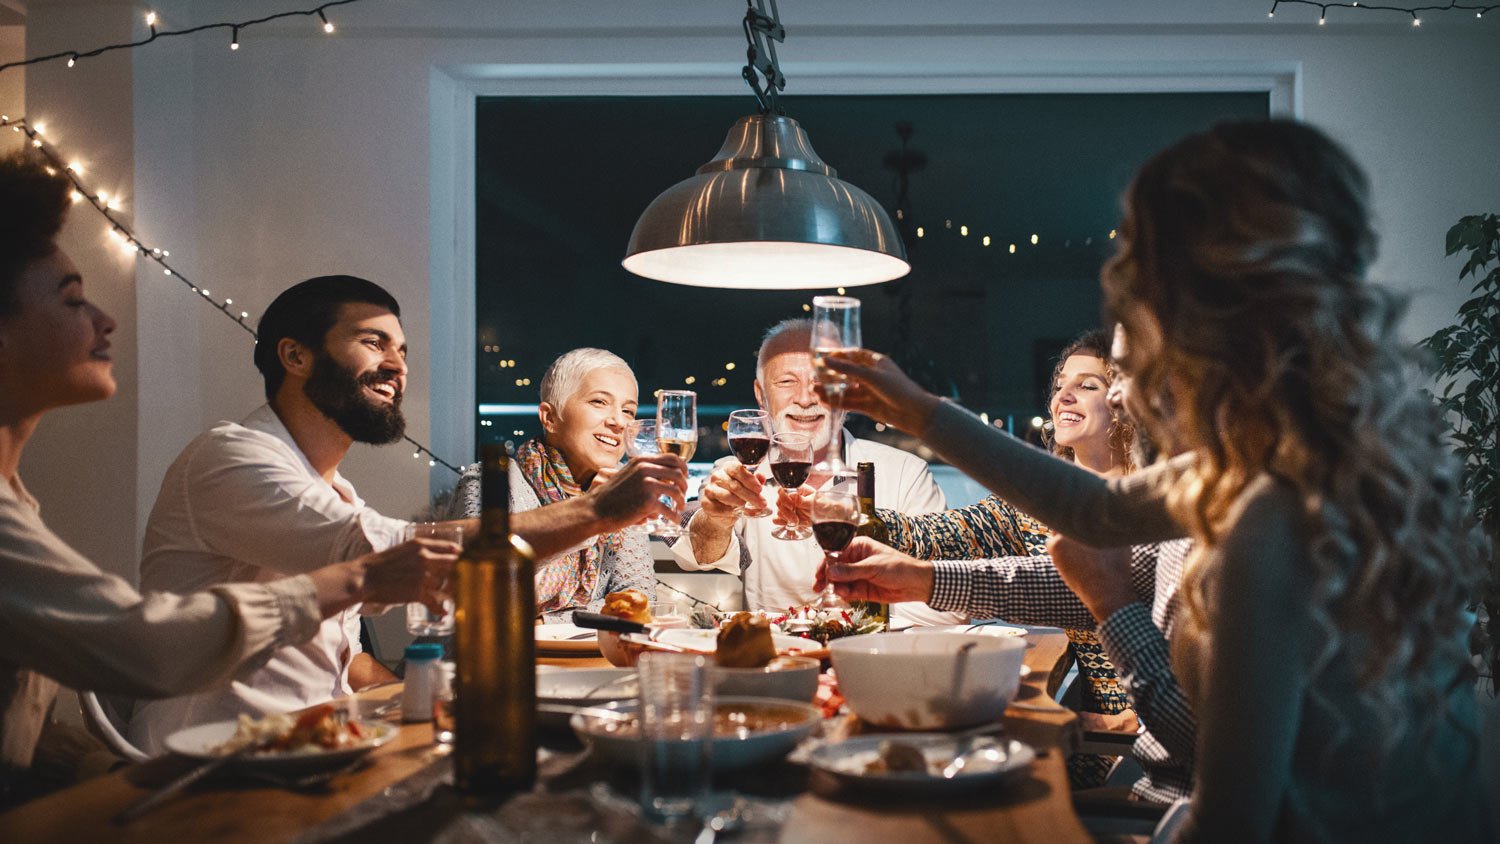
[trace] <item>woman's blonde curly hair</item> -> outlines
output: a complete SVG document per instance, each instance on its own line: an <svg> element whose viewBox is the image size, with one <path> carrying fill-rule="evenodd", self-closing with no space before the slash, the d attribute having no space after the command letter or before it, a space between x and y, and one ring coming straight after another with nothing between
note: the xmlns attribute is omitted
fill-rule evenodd
<svg viewBox="0 0 1500 844"><path fill-rule="evenodd" d="M1455 676L1441 666L1464 667L1463 635L1471 621L1463 611L1481 573L1481 548L1459 490L1459 467L1448 451L1438 411L1418 387L1420 375L1394 330L1399 307L1364 279L1376 250L1363 171L1340 147L1314 128L1288 121L1223 124L1179 142L1146 163L1127 192L1119 249L1102 274L1107 309L1123 323L1129 349L1122 364L1134 378L1132 410L1156 441L1198 454L1198 462L1168 498L1175 515L1198 540L1198 553L1185 574L1181 594L1200 626L1209 616L1214 572L1201 561L1229 526L1235 504L1252 481L1267 475L1297 490L1305 519L1302 537L1316 570L1309 608L1324 637L1310 668L1315 678L1336 660L1350 662L1363 702L1380 720L1387 746L1435 724Z"/></svg>

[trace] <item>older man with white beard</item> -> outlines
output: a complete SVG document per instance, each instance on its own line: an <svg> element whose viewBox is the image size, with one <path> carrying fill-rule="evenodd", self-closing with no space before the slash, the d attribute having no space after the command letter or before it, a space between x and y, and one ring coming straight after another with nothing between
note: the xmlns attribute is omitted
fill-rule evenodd
<svg viewBox="0 0 1500 844"><path fill-rule="evenodd" d="M791 541L774 538L771 518L746 518L744 509L762 504L769 467L764 463L753 473L730 456L719 461L699 493L700 508L688 522L688 538L672 545L675 559L684 570L719 570L741 576L746 606L750 609L779 610L812 604L818 596L813 579L823 555L813 538ZM805 432L814 440L814 465L826 460L831 446L830 409L814 392L815 375L810 347L811 319L790 319L777 324L767 331L759 350L754 390L758 404L769 413L775 432ZM876 472L876 499L880 506L914 514L943 511L946 503L924 460L898 449L858 438L841 429L840 439L845 465L873 462ZM892 611L893 626L961 623L964 616L933 610L920 602L896 604ZM828 488L833 478L815 473L807 481L815 489Z"/></svg>

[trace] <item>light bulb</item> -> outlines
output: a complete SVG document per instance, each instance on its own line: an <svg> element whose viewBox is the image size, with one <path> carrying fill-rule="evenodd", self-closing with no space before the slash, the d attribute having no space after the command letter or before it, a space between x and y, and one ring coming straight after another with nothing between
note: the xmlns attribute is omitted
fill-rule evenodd
<svg viewBox="0 0 1500 844"><path fill-rule="evenodd" d="M990 246L991 242L991 237L987 235L982 238L982 245L986 247Z"/></svg>
<svg viewBox="0 0 1500 844"><path fill-rule="evenodd" d="M960 225L960 232L961 236L967 236L968 232L968 229L966 225Z"/></svg>
<svg viewBox="0 0 1500 844"><path fill-rule="evenodd" d="M44 134L45 128L43 123L38 122L38 123L33 124L33 130L39 135Z"/></svg>
<svg viewBox="0 0 1500 844"><path fill-rule="evenodd" d="M325 33L332 34L335 30L334 25L330 22L325 22L323 26Z"/></svg>
<svg viewBox="0 0 1500 844"><path fill-rule="evenodd" d="M66 63L67 67L71 68L75 66L76 62L76 58L71 56L70 56Z"/></svg>
<svg viewBox="0 0 1500 844"><path fill-rule="evenodd" d="M77 162L72 162L67 165L67 169L79 175L83 174L83 166Z"/></svg>
<svg viewBox="0 0 1500 844"><path fill-rule="evenodd" d="M148 27L154 27L158 19L156 12L152 11L148 11L145 18Z"/></svg>
<svg viewBox="0 0 1500 844"><path fill-rule="evenodd" d="M1039 241L1039 237L1037 234L1033 234L1030 239L1031 245L1037 245Z"/></svg>
<svg viewBox="0 0 1500 844"><path fill-rule="evenodd" d="M1008 250L1010 254L1014 254L1017 250L1016 244L1012 243L1009 246Z"/></svg>
<svg viewBox="0 0 1500 844"><path fill-rule="evenodd" d="M924 237L925 231L924 233L924 228L919 226L916 230L916 237L920 238Z"/></svg>

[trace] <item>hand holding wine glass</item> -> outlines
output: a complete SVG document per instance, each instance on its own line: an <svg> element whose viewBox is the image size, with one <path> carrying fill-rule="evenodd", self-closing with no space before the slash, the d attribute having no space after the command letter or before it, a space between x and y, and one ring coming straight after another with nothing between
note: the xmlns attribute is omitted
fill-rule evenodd
<svg viewBox="0 0 1500 844"><path fill-rule="evenodd" d="M634 420L627 428L626 437L626 454L633 458L646 457L663 454L656 420ZM662 536L679 536L683 534L682 526L658 513L645 523L646 530L653 535ZM669 495L664 495L659 499L669 512L675 512L676 501ZM686 488L685 476L681 484L684 492ZM611 478L610 485L615 482Z"/></svg>

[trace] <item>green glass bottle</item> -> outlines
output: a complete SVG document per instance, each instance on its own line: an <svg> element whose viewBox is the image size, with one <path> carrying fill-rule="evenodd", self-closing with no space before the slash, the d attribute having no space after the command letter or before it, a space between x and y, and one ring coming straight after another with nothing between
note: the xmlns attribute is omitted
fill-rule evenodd
<svg viewBox="0 0 1500 844"><path fill-rule="evenodd" d="M857 466L857 495L862 518L855 535L869 537L883 544L890 545L889 531L883 521L876 515L875 496L875 468L873 462L859 462ZM866 609L867 613L880 619L883 626L888 629L890 624L890 605L885 603L871 602L861 602Z"/></svg>
<svg viewBox="0 0 1500 844"><path fill-rule="evenodd" d="M481 514L479 535L468 542L456 565L455 651L456 669L454 769L457 788L471 797L492 798L532 788L537 774L534 559L530 547L509 532L508 457L501 445L485 445L481 453Z"/></svg>

